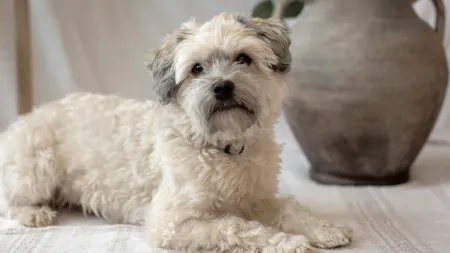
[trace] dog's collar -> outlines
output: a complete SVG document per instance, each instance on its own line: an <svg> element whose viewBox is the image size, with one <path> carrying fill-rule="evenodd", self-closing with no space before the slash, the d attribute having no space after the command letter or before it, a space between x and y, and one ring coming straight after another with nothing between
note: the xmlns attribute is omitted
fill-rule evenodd
<svg viewBox="0 0 450 253"><path fill-rule="evenodd" d="M237 155L233 153L231 151L231 144L229 144L225 147L224 151L226 154L233 155ZM245 146L243 145L240 150L237 154L239 155L242 154L245 148Z"/></svg>

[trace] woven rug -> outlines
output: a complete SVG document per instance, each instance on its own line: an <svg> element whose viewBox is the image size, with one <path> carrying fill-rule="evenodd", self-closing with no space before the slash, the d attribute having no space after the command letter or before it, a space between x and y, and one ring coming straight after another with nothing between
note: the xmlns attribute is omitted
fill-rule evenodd
<svg viewBox="0 0 450 253"><path fill-rule="evenodd" d="M142 239L140 231L138 227L121 225L115 225L113 226L79 227L51 227L39 229L15 228L6 229L0 232L0 252L10 253L50 253L63 252L67 253L90 252L108 253L117 252L149 252L146 244ZM150 252L164 252L166 251L154 250Z"/></svg>

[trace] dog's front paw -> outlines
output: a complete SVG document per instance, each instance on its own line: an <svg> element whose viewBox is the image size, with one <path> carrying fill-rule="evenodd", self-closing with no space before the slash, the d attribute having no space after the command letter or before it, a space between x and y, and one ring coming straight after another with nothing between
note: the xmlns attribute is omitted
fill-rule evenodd
<svg viewBox="0 0 450 253"><path fill-rule="evenodd" d="M263 253L314 253L315 251L306 237L301 235L292 235L278 241L275 245L268 246L261 249L260 252Z"/></svg>
<svg viewBox="0 0 450 253"><path fill-rule="evenodd" d="M338 248L347 245L351 242L353 234L352 229L343 226L325 225L327 226L322 226L313 231L311 240L311 244L315 247L325 249L329 249Z"/></svg>

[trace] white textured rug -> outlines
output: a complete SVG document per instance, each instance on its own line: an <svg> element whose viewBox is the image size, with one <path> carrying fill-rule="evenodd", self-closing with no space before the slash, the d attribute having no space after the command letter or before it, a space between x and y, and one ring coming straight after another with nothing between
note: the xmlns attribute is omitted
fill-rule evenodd
<svg viewBox="0 0 450 253"><path fill-rule="evenodd" d="M286 143L283 154L283 171L280 177L280 192L294 194L302 201L318 212L336 220L347 222L354 228L356 237L352 245L346 248L333 250L328 252L346 253L450 253L450 147L440 146L427 146L414 165L411 182L402 186L357 188L351 187L328 187L315 184L307 178L308 165L292 136L283 119L277 127L279 141ZM109 225L99 219L92 217L84 218L80 214L68 213L61 216L57 226L41 229L20 228L15 222L0 218L0 253L53 253L66 252L119 253L126 252L135 253L139 252L159 253L168 251L148 248L138 227L119 225Z"/></svg>

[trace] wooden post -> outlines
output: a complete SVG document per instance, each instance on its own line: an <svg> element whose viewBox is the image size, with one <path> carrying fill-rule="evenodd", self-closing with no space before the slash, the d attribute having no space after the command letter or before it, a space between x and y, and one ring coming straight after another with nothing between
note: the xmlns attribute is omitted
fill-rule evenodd
<svg viewBox="0 0 450 253"><path fill-rule="evenodd" d="M28 0L14 0L15 28L16 57L17 75L17 92L18 114L24 114L31 111L33 106L32 91L32 59L30 23L29 7Z"/></svg>

